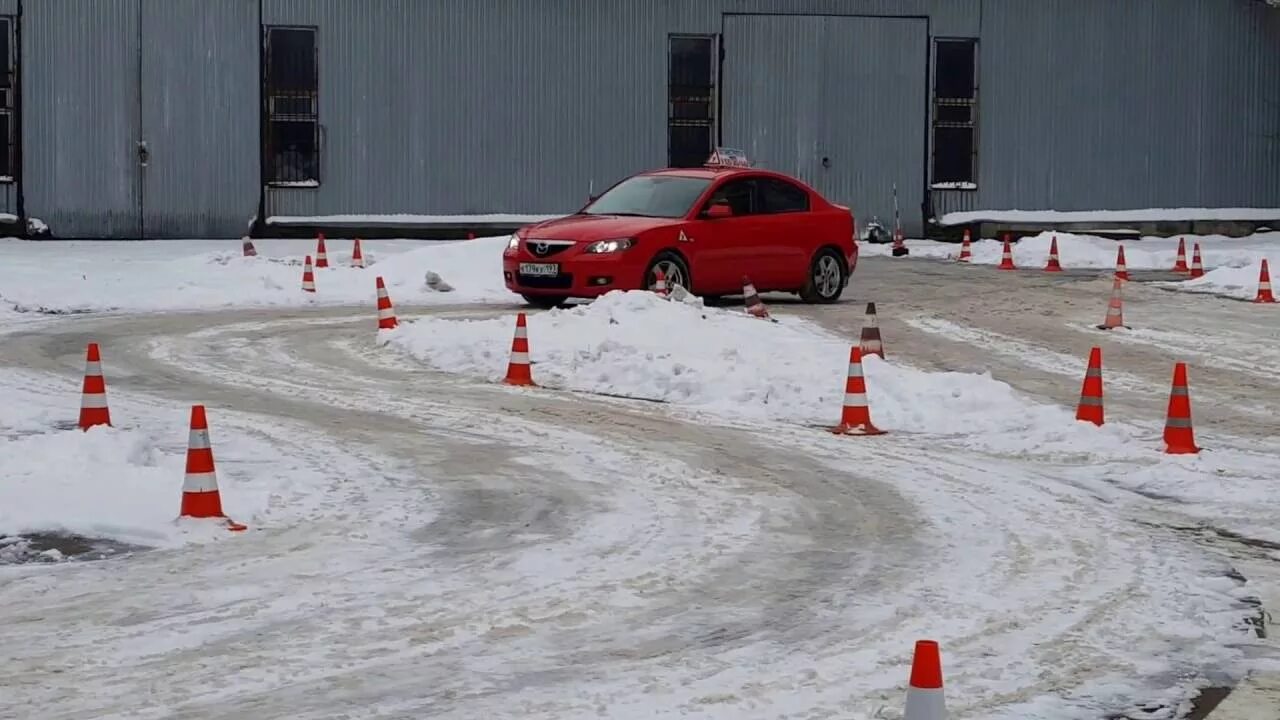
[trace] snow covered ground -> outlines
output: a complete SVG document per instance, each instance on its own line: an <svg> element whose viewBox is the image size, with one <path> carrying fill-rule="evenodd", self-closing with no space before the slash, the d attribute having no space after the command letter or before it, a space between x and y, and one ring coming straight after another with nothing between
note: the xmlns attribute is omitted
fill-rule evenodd
<svg viewBox="0 0 1280 720"><path fill-rule="evenodd" d="M1072 408L1031 397L988 373L929 371L890 343L888 360L864 360L872 417L889 435L846 439L822 431L839 418L851 339L778 306L778 324L638 293L615 293L585 306L528 315L536 390L503 387L515 316L504 308L425 311L393 332L372 333L373 276L385 275L396 306L511 302L495 266L503 238L458 243L366 242L379 264L365 271L346 268L350 245L332 240L314 299L299 292L301 255L315 251L312 241L258 241L259 259L239 258L239 243L0 243L0 468L0 534L67 531L155 549L103 563L57 563L0 567L0 619L9 640L0 715L30 706L73 717L330 717L340 712L499 719L696 717L715 720L797 717L899 718L911 642L925 636L942 641L949 702L956 716L989 720L1072 720L1123 711L1140 720L1179 718L1197 688L1238 680L1260 651L1245 622L1254 590L1187 538L1144 523L1166 501L1216 512L1270 502L1277 445L1218 434L1202 456L1172 457L1160 453L1159 418L1114 411L1103 429L1075 422ZM225 508L249 533L177 522L189 405L206 403ZM74 430L85 339L101 340L115 429ZM50 316L13 308L135 311L139 317ZM1086 357L1045 354L1040 360L1082 377ZM459 290L442 295L421 287L425 271L437 271ZM306 322L243 310L318 307ZM1142 328L1124 342L1173 342ZM367 315L319 306L367 304ZM168 318L160 310L218 310Z"/></svg>
<svg viewBox="0 0 1280 720"><path fill-rule="evenodd" d="M1129 270L1171 270L1175 264L1179 238L1148 237L1124 241L1081 234L1046 232L1023 238L1012 244L1014 264L1022 269L1039 270L1045 266L1053 237L1057 238L1060 263L1065 270L1082 269L1113 270L1116 264L1117 246L1124 245L1126 265ZM1280 232L1265 232L1242 238L1219 236L1185 236L1187 261L1191 263L1194 243L1200 245L1205 276L1193 280L1159 281L1159 285L1170 289L1248 299L1256 296L1261 260L1267 257L1273 267L1280 261ZM960 252L960 244L925 240L907 240L912 258L954 260ZM1003 249L1002 239L985 238L971 243L971 264L994 265L1001 263ZM860 247L864 256L889 256L891 245L862 243Z"/></svg>
<svg viewBox="0 0 1280 720"><path fill-rule="evenodd" d="M157 241L135 242L78 241L28 242L0 239L0 305L19 310L52 312L201 310L228 307L304 307L314 305L344 305L374 302L374 277L382 274L394 303L429 305L480 302L509 302L515 297L503 286L500 258L507 236L452 242L412 241L364 241L361 248L372 267L350 268L352 241L332 239L325 242L330 267L316 269L317 293L302 293L301 282L304 256L315 256L315 240L256 240L257 257L242 257L241 241ZM427 271L439 273L456 289L452 292L436 292L424 284Z"/></svg>

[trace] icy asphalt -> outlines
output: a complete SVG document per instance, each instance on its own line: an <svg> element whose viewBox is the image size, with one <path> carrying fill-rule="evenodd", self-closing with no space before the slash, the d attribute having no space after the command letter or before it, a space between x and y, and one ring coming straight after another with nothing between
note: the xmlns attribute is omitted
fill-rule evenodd
<svg viewBox="0 0 1280 720"><path fill-rule="evenodd" d="M1148 590L1175 565L1204 553L1220 554L1248 576L1271 607L1280 581L1266 552L1201 530L1203 522L1154 497L1116 508L999 458L954 457L911 440L859 463L840 463L844 438L804 444L794 434L692 423L651 406L562 393L513 391L392 363L371 343L367 307L78 319L3 343L0 364L77 375L88 338L113 347L111 387L181 403L203 402L311 425L317 434L281 451L307 452L309 441L331 444L381 470L351 479L355 499L312 526L263 530L254 540L138 555L126 562L64 566L46 580L0 586L6 644L0 711L35 717L390 717L505 718L650 717L656 708L695 717L791 718L864 717L899 704L909 637L930 635L929 611L942 607L969 631L946 647L969 664L947 668L949 677L983 690L979 698L952 697L957 717L987 717L1127 671L1105 642L1128 631L1135 612L1171 609ZM1125 312L1133 333L1096 332L1111 283L1097 273L1054 277L927 263L867 259L845 303L836 307L776 306L857 337L865 300L876 300L887 351L923 367L990 372L1028 393L1073 405L1089 343L1103 343L1109 412L1162 418L1174 359L1189 359L1197 429L1206 446L1215 431L1270 441L1280 407L1278 324L1243 304L1128 285ZM945 518L954 528L928 529L938 510L889 481L924 469L939 497L963 498L965 512ZM1025 664L1043 673L1008 688L992 679ZM985 595L1019 600L1021 610L976 601ZM489 307L431 311L464 315L493 313Z"/></svg>

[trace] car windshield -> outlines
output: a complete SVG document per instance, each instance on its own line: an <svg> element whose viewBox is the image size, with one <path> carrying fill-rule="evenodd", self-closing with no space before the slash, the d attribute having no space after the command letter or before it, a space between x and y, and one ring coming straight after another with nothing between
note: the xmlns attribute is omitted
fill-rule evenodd
<svg viewBox="0 0 1280 720"><path fill-rule="evenodd" d="M686 216L697 199L710 184L710 179L667 175L643 175L630 178L616 185L584 209L582 213L592 215L627 215L651 217L677 218Z"/></svg>

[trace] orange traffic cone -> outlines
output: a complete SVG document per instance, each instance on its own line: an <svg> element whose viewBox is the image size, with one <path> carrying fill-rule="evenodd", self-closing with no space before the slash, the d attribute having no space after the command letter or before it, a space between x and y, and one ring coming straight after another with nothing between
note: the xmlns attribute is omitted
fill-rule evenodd
<svg viewBox="0 0 1280 720"><path fill-rule="evenodd" d="M316 260L315 267L318 268L325 268L329 267L325 242L325 237L323 233L319 233L317 240Z"/></svg>
<svg viewBox="0 0 1280 720"><path fill-rule="evenodd" d="M839 425L830 430L835 434L858 435L882 435L886 432L874 426L870 416L861 361L862 353L858 346L851 347L841 421Z"/></svg>
<svg viewBox="0 0 1280 720"><path fill-rule="evenodd" d="M970 232L967 228L964 232L960 253L957 259L958 262L971 262L971 237Z"/></svg>
<svg viewBox="0 0 1280 720"><path fill-rule="evenodd" d="M1051 243L1048 260L1043 270L1047 272L1061 272L1063 269L1060 264L1056 234L1051 238Z"/></svg>
<svg viewBox="0 0 1280 720"><path fill-rule="evenodd" d="M1124 249L1123 245L1119 245L1118 248L1115 272L1114 277L1121 280L1128 281L1130 277L1127 271Z"/></svg>
<svg viewBox="0 0 1280 720"><path fill-rule="evenodd" d="M1091 349L1076 416L1076 420L1090 422L1101 427L1104 423L1103 388L1101 350L1098 346Z"/></svg>
<svg viewBox="0 0 1280 720"><path fill-rule="evenodd" d="M1195 454L1201 450L1195 445L1192 422L1186 363L1178 362L1175 367L1167 414L1166 424L1163 435L1167 454Z"/></svg>
<svg viewBox="0 0 1280 720"><path fill-rule="evenodd" d="M1200 248L1198 243L1193 244L1193 255L1192 264L1190 270L1190 276L1192 279L1201 277L1205 274L1201 257Z"/></svg>
<svg viewBox="0 0 1280 720"><path fill-rule="evenodd" d="M382 276L377 276L376 283L378 326L379 330L397 328L398 322Z"/></svg>
<svg viewBox="0 0 1280 720"><path fill-rule="evenodd" d="M1264 257L1261 262L1258 291L1254 303L1273 303L1277 302L1272 291L1269 273L1268 260Z"/></svg>
<svg viewBox="0 0 1280 720"><path fill-rule="evenodd" d="M474 231L469 231L467 234L467 238L468 240L472 240L476 239L476 235Z"/></svg>
<svg viewBox="0 0 1280 720"><path fill-rule="evenodd" d="M78 424L79 428L86 431L91 427L99 425L111 426L111 422L106 393L105 380L102 370L99 345L95 343L88 343L86 355L86 365L82 388L82 401Z"/></svg>
<svg viewBox="0 0 1280 720"><path fill-rule="evenodd" d="M768 319L770 316L767 308L761 300L757 291L747 276L743 276L743 291L745 304L747 313L755 317Z"/></svg>
<svg viewBox="0 0 1280 720"><path fill-rule="evenodd" d="M896 228L894 234L891 251L892 257L900 257L909 255L909 250L905 245L905 239L901 228Z"/></svg>
<svg viewBox="0 0 1280 720"><path fill-rule="evenodd" d="M884 359L883 345L877 321L876 306L873 301L866 304L866 318L861 333L859 349L863 355L877 355Z"/></svg>
<svg viewBox="0 0 1280 720"><path fill-rule="evenodd" d="M666 298L668 293L665 275L661 268L654 268L655 278L653 287L651 288L654 293L660 297Z"/></svg>
<svg viewBox="0 0 1280 720"><path fill-rule="evenodd" d="M1180 237L1179 242L1176 260L1172 271L1178 273L1189 273L1189 268L1187 264L1185 239Z"/></svg>
<svg viewBox="0 0 1280 720"><path fill-rule="evenodd" d="M225 520L229 530L236 531L246 530L246 526L227 519L222 510L214 460L209 435L205 409L203 405L192 405L189 440L180 516L196 518L220 518Z"/></svg>
<svg viewBox="0 0 1280 720"><path fill-rule="evenodd" d="M504 382L511 385L524 386L537 386L532 378L527 329L527 321L524 313L518 313L508 369Z"/></svg>
<svg viewBox="0 0 1280 720"><path fill-rule="evenodd" d="M1103 324L1096 326L1100 329L1108 330L1120 327L1130 329L1124 324L1122 308L1122 280L1116 277L1113 281L1113 290L1106 314Z"/></svg>
<svg viewBox="0 0 1280 720"><path fill-rule="evenodd" d="M363 268L366 266L362 250L360 238L355 238L353 247L351 263L351 267Z"/></svg>
<svg viewBox="0 0 1280 720"><path fill-rule="evenodd" d="M1016 270L1012 255L1009 233L1005 233L1003 247L1002 260L998 268L1001 270Z"/></svg>
<svg viewBox="0 0 1280 720"><path fill-rule="evenodd" d="M253 242L249 237L246 236L242 238L242 253L244 257L252 257L257 256L257 252Z"/></svg>
<svg viewBox="0 0 1280 720"><path fill-rule="evenodd" d="M947 715L940 658L939 645L935 640L919 640L915 644L909 686L902 720L946 720Z"/></svg>
<svg viewBox="0 0 1280 720"><path fill-rule="evenodd" d="M302 291L316 293L316 288L311 256L307 255L304 261L304 268L302 282Z"/></svg>

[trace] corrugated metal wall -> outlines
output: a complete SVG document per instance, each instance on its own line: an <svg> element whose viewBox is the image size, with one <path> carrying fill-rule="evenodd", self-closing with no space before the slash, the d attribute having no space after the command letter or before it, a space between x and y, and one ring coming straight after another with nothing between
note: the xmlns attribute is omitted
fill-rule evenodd
<svg viewBox="0 0 1280 720"><path fill-rule="evenodd" d="M1280 12L1247 0L1128 0L1119 4L1102 0L985 0L981 40L981 113L978 206L984 209L1115 209L1188 206L1280 206L1280 140L1266 136L1280 134Z"/></svg>
<svg viewBox="0 0 1280 720"><path fill-rule="evenodd" d="M321 187L271 190L271 214L555 212L577 208L589 193L635 171L666 162L667 33L720 33L726 12L927 17L932 36L981 36L979 190L933 193L936 208L1070 209L1205 205L1280 205L1280 143L1265 136L1280 131L1280 12L1247 0L704 0L262 0L265 23L318 26L320 121L324 128ZM28 0L24 36L26 194L29 213L48 220L59 235L136 236L142 229L167 235L238 235L254 208L258 177L256 0ZM135 142L145 134L153 154L146 172L138 168ZM855 129L872 141L894 118Z"/></svg>

